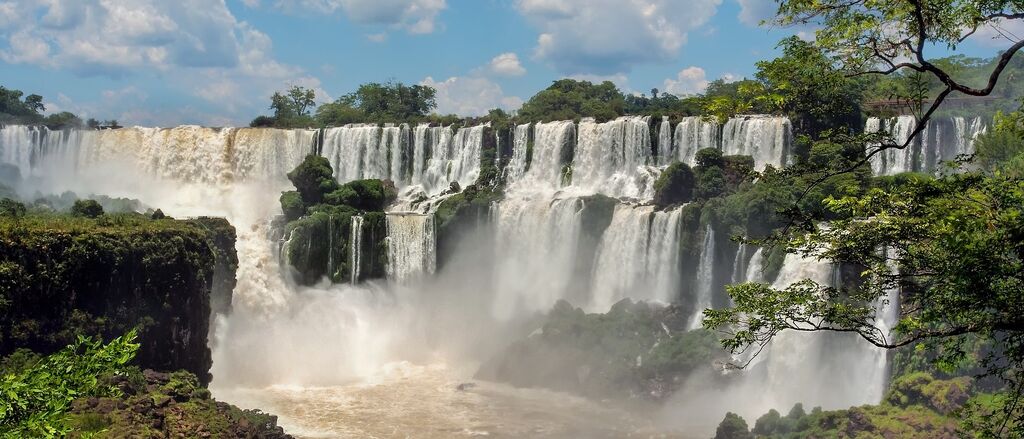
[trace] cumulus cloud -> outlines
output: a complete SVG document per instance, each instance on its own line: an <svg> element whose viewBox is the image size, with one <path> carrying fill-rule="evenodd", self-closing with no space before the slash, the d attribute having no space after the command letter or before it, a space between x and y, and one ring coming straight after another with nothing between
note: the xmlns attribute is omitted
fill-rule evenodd
<svg viewBox="0 0 1024 439"><path fill-rule="evenodd" d="M509 52L501 54L493 58L490 63L489 66L490 71L497 75L504 76L521 76L525 74L526 70L521 64L517 54Z"/></svg>
<svg viewBox="0 0 1024 439"><path fill-rule="evenodd" d="M179 0L172 2L160 0L9 0L0 4L0 58L7 63L26 64L69 71L85 76L123 77L144 74L159 74L171 87L176 86L215 105L219 110L237 114L237 122L242 122L265 105L262 101L273 90L283 88L291 79L308 77L302 69L278 62L273 58L271 38L252 26L234 17L223 0ZM130 105L132 100L115 100L104 97L97 105ZM10 13L21 18L15 21L6 18ZM104 113L103 108L91 108L93 113ZM314 77L306 82L320 84Z"/></svg>
<svg viewBox="0 0 1024 439"><path fill-rule="evenodd" d="M778 10L778 6L774 0L737 0L741 8L738 18L741 22L750 26L758 26L762 20L767 20L773 18Z"/></svg>
<svg viewBox="0 0 1024 439"><path fill-rule="evenodd" d="M715 13L722 0L634 0L626 2L618 0L517 0L516 9L541 31L534 52L536 58L550 63L564 74L611 74L628 71L637 63L665 61L675 58L686 41L688 33L705 25Z"/></svg>
<svg viewBox="0 0 1024 439"><path fill-rule="evenodd" d="M299 11L303 10L330 14L340 10L352 21L360 24L373 25L383 25L403 29L412 34L428 34L434 32L437 27L437 16L447 7L446 0L278 0L275 4L278 8L293 11ZM258 0L248 0L255 4L249 6L258 5Z"/></svg>
<svg viewBox="0 0 1024 439"><path fill-rule="evenodd" d="M486 114L490 109L501 108L508 110L518 109L523 103L522 99L512 96L506 96L499 85L486 77L476 76L451 77L442 81L438 81L428 76L420 84L436 88L437 112L443 114L457 114L461 116L478 116Z"/></svg>
<svg viewBox="0 0 1024 439"><path fill-rule="evenodd" d="M703 92L707 87L709 83L705 70L699 67L692 66L684 69L677 73L675 78L665 79L663 88L665 92L676 95L690 95Z"/></svg>

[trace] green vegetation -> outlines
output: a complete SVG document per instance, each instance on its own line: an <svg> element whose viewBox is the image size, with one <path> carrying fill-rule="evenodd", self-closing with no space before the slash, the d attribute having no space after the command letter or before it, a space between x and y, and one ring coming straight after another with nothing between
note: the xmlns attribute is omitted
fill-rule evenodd
<svg viewBox="0 0 1024 439"><path fill-rule="evenodd" d="M96 218L104 214L102 206L96 200L76 200L70 210L71 215L89 218Z"/></svg>
<svg viewBox="0 0 1024 439"><path fill-rule="evenodd" d="M706 330L685 331L688 314L676 306L663 308L627 299L615 304L607 314L588 314L561 300L548 315L539 332L514 344L484 365L478 373L481 379L493 379L519 386L539 386L596 397L637 397L658 399L666 397L692 373L702 369L711 370L714 362L724 359L716 337ZM586 375L578 375L579 370L587 370Z"/></svg>
<svg viewBox="0 0 1024 439"><path fill-rule="evenodd" d="M43 117L42 112L46 111L42 96L35 94L25 96L23 91L11 89L0 86L0 124L44 125L51 129L76 128L84 127L81 119L69 112L63 112Z"/></svg>
<svg viewBox="0 0 1024 439"><path fill-rule="evenodd" d="M675 162L665 169L654 184L655 189L654 204L660 208L664 208L672 205L685 203L691 201L693 196L695 181L694 173L687 164L679 162Z"/></svg>
<svg viewBox="0 0 1024 439"><path fill-rule="evenodd" d="M522 107L519 112L519 117L524 120L533 121L577 120L583 117L594 117L600 121L612 119L625 114L625 97L612 82L606 81L600 84L570 79L562 79L555 82L549 87L530 98Z"/></svg>
<svg viewBox="0 0 1024 439"><path fill-rule="evenodd" d="M32 354L18 354L22 364L14 365L5 360L0 383L0 436L7 438L37 437L42 438L64 437L72 431L67 413L73 400L83 397L116 395L117 390L101 384L100 377L124 373L126 366L134 357L139 345L135 343L135 332L130 330L126 335L115 338L105 346L98 340L79 336L75 343L55 353L43 358L32 358Z"/></svg>
<svg viewBox="0 0 1024 439"><path fill-rule="evenodd" d="M317 111L317 119L323 126L335 126L360 122L393 122L412 121L425 118L436 106L436 90L429 86L417 85L408 86L400 82L388 82L383 84L379 83L371 83L363 84L354 92L343 96L334 102L321 106Z"/></svg>

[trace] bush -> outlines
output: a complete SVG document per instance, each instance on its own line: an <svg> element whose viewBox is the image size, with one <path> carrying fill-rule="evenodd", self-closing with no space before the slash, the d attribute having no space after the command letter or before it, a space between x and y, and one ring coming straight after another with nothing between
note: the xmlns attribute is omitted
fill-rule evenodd
<svg viewBox="0 0 1024 439"><path fill-rule="evenodd" d="M281 193L280 200L282 210L288 222L293 221L301 217L305 214L306 209L299 191L289 191Z"/></svg>
<svg viewBox="0 0 1024 439"><path fill-rule="evenodd" d="M654 202L660 209L671 205L689 202L693 199L693 195L695 180L694 173L687 164L679 162L675 162L668 167L659 177L654 186L655 190Z"/></svg>
<svg viewBox="0 0 1024 439"><path fill-rule="evenodd" d="M325 203L336 206L345 205L364 211L383 211L385 207L397 198L397 190L392 182L372 179L354 181L341 186L339 189L327 194L324 198Z"/></svg>
<svg viewBox="0 0 1024 439"><path fill-rule="evenodd" d="M76 200L71 208L72 215L81 217L92 218L96 218L104 214L102 206L96 200Z"/></svg>
<svg viewBox="0 0 1024 439"><path fill-rule="evenodd" d="M26 208L24 204L8 198L3 198L0 202L0 216L16 218L23 217L26 213Z"/></svg>
<svg viewBox="0 0 1024 439"><path fill-rule="evenodd" d="M0 380L0 394L5 395L0 400L0 433L5 437L62 437L70 433L67 416L73 400L85 396L101 396L112 393L113 389L101 386L99 377L120 373L134 357L139 345L135 343L135 332L131 331L103 346L100 341L80 337L77 342L56 353L45 358L18 372L6 374Z"/></svg>
<svg viewBox="0 0 1024 439"><path fill-rule="evenodd" d="M722 151L714 148L705 148L696 152L695 159L696 165L700 167L723 167L725 164Z"/></svg>

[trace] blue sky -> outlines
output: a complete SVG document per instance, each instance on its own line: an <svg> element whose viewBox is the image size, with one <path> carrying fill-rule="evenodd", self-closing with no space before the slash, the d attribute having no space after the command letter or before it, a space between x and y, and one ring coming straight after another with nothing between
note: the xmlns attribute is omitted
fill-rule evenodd
<svg viewBox="0 0 1024 439"><path fill-rule="evenodd" d="M613 81L628 92L648 92L651 87L681 95L700 92L709 80L750 76L757 60L773 57L777 41L800 30L761 28L757 23L775 10L770 0L137 0L0 0L0 64L3 70L2 85L44 95L49 111L70 110L86 117L115 118L125 124L167 126L179 124L240 125L265 112L269 94L296 84L316 89L321 100L330 100L355 89L360 83L392 79L437 87L439 112L475 115L497 106L512 109L557 78L568 77ZM996 50L981 37L963 48L968 55L989 56Z"/></svg>

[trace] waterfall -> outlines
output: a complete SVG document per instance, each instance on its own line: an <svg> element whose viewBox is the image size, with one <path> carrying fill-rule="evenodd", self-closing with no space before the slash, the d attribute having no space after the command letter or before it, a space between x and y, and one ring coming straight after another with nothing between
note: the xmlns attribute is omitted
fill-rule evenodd
<svg viewBox="0 0 1024 439"><path fill-rule="evenodd" d="M763 282L763 272L764 268L763 261L763 248L759 247L751 257L745 270L745 277L739 281L742 282Z"/></svg>
<svg viewBox="0 0 1024 439"><path fill-rule="evenodd" d="M351 216L351 223L350 250L350 283L355 284L359 282L361 267L362 243L364 217L360 216Z"/></svg>
<svg viewBox="0 0 1024 439"><path fill-rule="evenodd" d="M650 117L628 116L603 123L597 123L592 119L583 119L579 124L579 137L573 165L572 182L573 186L587 193L600 193L615 197L625 197L645 199L653 198L653 184L658 175L657 170L651 166L653 162L649 124Z"/></svg>
<svg viewBox="0 0 1024 439"><path fill-rule="evenodd" d="M713 294L715 247L715 235L714 230L710 224L706 226L704 240L701 249L701 255L698 267L696 280L697 284L695 287L697 292L694 302L694 313L691 318L688 326L690 330L696 329L700 327L703 319L703 310L713 307Z"/></svg>
<svg viewBox="0 0 1024 439"><path fill-rule="evenodd" d="M658 150L657 165L664 166L669 164L672 160L672 143L673 139L672 132L672 126L668 116L663 116L659 129L658 144Z"/></svg>
<svg viewBox="0 0 1024 439"><path fill-rule="evenodd" d="M616 302L626 297L637 299L652 299L653 285L647 285L645 281L654 280L648 277L648 255L653 207L642 207L636 208L621 204L615 207L611 223L603 235L597 250L595 270L590 308L597 312L605 312Z"/></svg>
<svg viewBox="0 0 1024 439"><path fill-rule="evenodd" d="M407 213L387 213L387 249L388 261L386 270L388 278L401 283L408 283L425 275L433 274L436 267L436 240L433 215L426 215Z"/></svg>
<svg viewBox="0 0 1024 439"><path fill-rule="evenodd" d="M514 182L520 180L527 170L528 164L528 152L531 130L531 124L520 124L515 127L512 142L512 157L505 169L505 174L507 182Z"/></svg>
<svg viewBox="0 0 1024 439"><path fill-rule="evenodd" d="M934 173L941 170L940 163L948 161L954 161L959 155L971 154L975 152L974 144L976 137L988 130L981 117L966 118L960 117L931 119L916 139L903 149L888 149L872 156L870 161L874 175L893 175L906 172L915 172ZM908 115L904 115L883 120L873 116L866 121L865 133L886 132L897 145L906 143L911 133L917 126L916 117ZM868 145L869 150L878 144Z"/></svg>
<svg viewBox="0 0 1024 439"><path fill-rule="evenodd" d="M902 149L888 149L873 156L870 160L874 175L893 175L905 172L911 172L915 170L915 159L916 147L912 144ZM882 120L873 117L868 119L865 131L869 133L884 132L897 144L901 145L905 143L916 126L916 120L914 116L904 116Z"/></svg>
<svg viewBox="0 0 1024 439"><path fill-rule="evenodd" d="M682 207L670 211L660 212L655 212L651 222L649 242L647 248L647 279L653 279L654 284L649 297L653 300L668 303L678 298L678 289L680 270L680 243L681 235Z"/></svg>
<svg viewBox="0 0 1024 439"><path fill-rule="evenodd" d="M563 157L567 151L571 152L576 131L574 123L570 121L558 121L547 123L536 123L533 128L533 143L532 158L529 164L529 169L522 177L520 186L528 186L540 189L554 189L562 186L562 175ZM521 144L522 152L520 153L525 160L528 140L524 140Z"/></svg>
<svg viewBox="0 0 1024 439"><path fill-rule="evenodd" d="M722 141L722 150L725 155L748 155L753 157L756 169L761 171L767 164L779 169L790 162L790 153L789 148L792 136L792 127L789 118L757 115L758 116L740 116L729 119L723 128Z"/></svg>
<svg viewBox="0 0 1024 439"><path fill-rule="evenodd" d="M281 181L311 150L316 130L282 130L255 128L207 128L195 126L183 126L165 129L136 127L111 130L66 130L52 131L45 128L12 125L0 128L0 160L19 167L23 175L46 176L51 190L74 190L81 186L83 179L101 181L111 179L110 172L115 168L119 176L133 175L125 179L154 178L191 183L228 185L239 182ZM129 184L116 186L123 191Z"/></svg>
<svg viewBox="0 0 1024 439"><path fill-rule="evenodd" d="M513 197L502 201L495 209L496 227L496 257L495 294L492 310L494 317L504 319L535 312L546 312L558 300L564 298L573 281L572 268L577 257L582 226L581 215L585 203L579 198Z"/></svg>
<svg viewBox="0 0 1024 439"><path fill-rule="evenodd" d="M712 148L721 149L718 122L701 116L691 116L684 118L677 124L673 139L673 146L676 160L691 166L696 164L694 159L697 151L701 149Z"/></svg>
<svg viewBox="0 0 1024 439"><path fill-rule="evenodd" d="M480 172L481 156L485 130L489 125L479 125L477 126L460 128L456 134L452 144L452 155L446 173L448 182L454 181L459 183L462 188L475 183Z"/></svg>
<svg viewBox="0 0 1024 439"><path fill-rule="evenodd" d="M745 243L741 243L737 249L733 264L732 270L731 283L734 284L743 283L746 278L746 256L748 249L747 245Z"/></svg>

